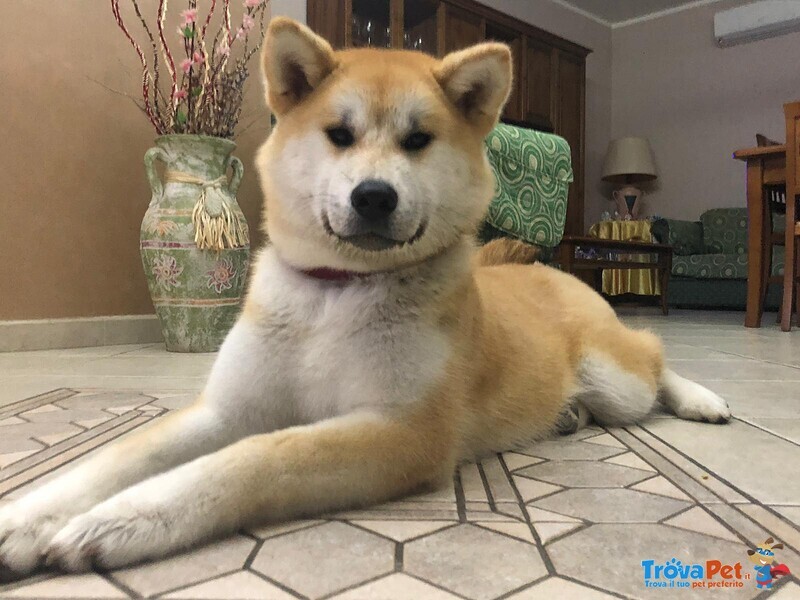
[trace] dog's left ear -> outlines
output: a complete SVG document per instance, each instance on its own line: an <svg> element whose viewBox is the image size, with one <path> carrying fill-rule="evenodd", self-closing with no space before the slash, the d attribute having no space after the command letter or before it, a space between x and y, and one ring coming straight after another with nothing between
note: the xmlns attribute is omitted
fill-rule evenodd
<svg viewBox="0 0 800 600"><path fill-rule="evenodd" d="M434 75L444 90L446 95L469 121L477 125L487 133L494 127L506 102L511 89L512 77L512 61L510 49L504 44L488 42L446 55L434 71Z"/></svg>
<svg viewBox="0 0 800 600"><path fill-rule="evenodd" d="M303 100L335 69L336 62L333 50L328 42L314 33L307 27L291 19L283 17L276 17L271 21L266 34L262 52L262 72L265 84L269 106L276 115L281 115Z"/></svg>

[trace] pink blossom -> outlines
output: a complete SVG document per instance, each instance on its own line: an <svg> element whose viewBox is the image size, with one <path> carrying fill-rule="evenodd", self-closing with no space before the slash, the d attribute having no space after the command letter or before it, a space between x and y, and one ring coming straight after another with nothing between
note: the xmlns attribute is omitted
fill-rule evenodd
<svg viewBox="0 0 800 600"><path fill-rule="evenodd" d="M191 71L192 65L192 61L187 58L182 61L180 65L182 70L185 74L187 74Z"/></svg>
<svg viewBox="0 0 800 600"><path fill-rule="evenodd" d="M230 47L227 41L228 40L223 39L220 43L217 48L217 52L220 54L224 56L228 56L230 53Z"/></svg>
<svg viewBox="0 0 800 600"><path fill-rule="evenodd" d="M242 28L245 32L249 32L255 24L255 20L249 15L245 14L243 17Z"/></svg>
<svg viewBox="0 0 800 600"><path fill-rule="evenodd" d="M184 25L189 25L195 23L197 18L197 9L188 9L181 12L181 16L183 20Z"/></svg>
<svg viewBox="0 0 800 600"><path fill-rule="evenodd" d="M176 92L174 96L175 100L180 101L184 100L188 97L188 93L186 89L181 89Z"/></svg>
<svg viewBox="0 0 800 600"><path fill-rule="evenodd" d="M195 64L201 64L204 62L204 58L201 52L197 51L195 51L193 55L192 60Z"/></svg>
<svg viewBox="0 0 800 600"><path fill-rule="evenodd" d="M260 5L263 1L264 0L245 0L243 5L247 8L254 8Z"/></svg>

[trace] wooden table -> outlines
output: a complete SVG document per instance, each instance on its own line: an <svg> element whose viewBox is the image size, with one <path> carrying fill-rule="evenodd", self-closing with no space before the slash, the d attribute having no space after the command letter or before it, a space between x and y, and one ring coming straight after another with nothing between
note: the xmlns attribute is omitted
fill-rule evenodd
<svg viewBox="0 0 800 600"><path fill-rule="evenodd" d="M769 277L767 269L770 262L768 253L772 252L771 235L771 221L768 188L786 185L786 145L771 146L748 148L734 151L733 158L746 162L747 182L748 236L748 270L747 299L745 321L745 327L760 327L763 310L764 288Z"/></svg>
<svg viewBox="0 0 800 600"><path fill-rule="evenodd" d="M648 269L657 271L660 282L661 293L660 298L663 315L668 315L667 297L668 283L672 265L672 246L654 243L634 241L611 240L580 236L565 235L559 246L557 261L565 272L572 273L582 270L589 270L600 272L605 269ZM608 259L575 258L575 250L579 247L585 250L592 249L603 251L615 251L633 254L657 254L656 262L639 260L633 261Z"/></svg>

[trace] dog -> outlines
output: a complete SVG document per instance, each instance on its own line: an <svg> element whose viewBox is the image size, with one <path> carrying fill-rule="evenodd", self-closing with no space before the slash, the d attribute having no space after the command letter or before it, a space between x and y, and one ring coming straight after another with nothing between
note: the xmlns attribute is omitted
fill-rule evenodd
<svg viewBox="0 0 800 600"><path fill-rule="evenodd" d="M73 572L94 568L115 568L177 552L250 525L368 505L431 489L452 480L456 464L549 437L568 413L571 429L590 420L605 425L633 424L646 417L660 400L680 418L720 423L731 417L723 398L665 368L660 340L653 334L626 328L600 296L574 277L541 264L518 264L534 257L503 241L478 251L472 239L493 194L493 179L482 142L497 122L511 87L511 53L505 44L485 43L438 58L411 51L364 49L335 50L305 26L279 17L268 27L261 61L268 103L278 122L257 156L269 243L256 260L241 315L225 340L198 401L115 444L3 509L0 515L0 562L8 575L20 577L45 564Z"/></svg>

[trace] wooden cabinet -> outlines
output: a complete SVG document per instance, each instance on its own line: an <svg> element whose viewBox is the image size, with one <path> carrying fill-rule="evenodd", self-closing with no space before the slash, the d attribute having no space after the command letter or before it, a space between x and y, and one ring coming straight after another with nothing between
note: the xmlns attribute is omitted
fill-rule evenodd
<svg viewBox="0 0 800 600"><path fill-rule="evenodd" d="M558 51L557 56L558 81L556 106L558 110L555 131L567 140L571 147L573 168L575 179L569 190L566 222L571 225L568 233L577 235L584 232L584 209L583 205L584 189L584 112L585 63L571 55Z"/></svg>
<svg viewBox="0 0 800 600"><path fill-rule="evenodd" d="M524 108L523 120L530 123L533 127L547 131L555 131L555 127L557 107L557 97L556 62L557 52L552 47L541 43L531 38L526 38L525 61L526 80L524 84L524 96L526 100Z"/></svg>
<svg viewBox="0 0 800 600"><path fill-rule="evenodd" d="M513 65L513 85L504 113L505 118L516 121L523 121L525 100L524 93L526 89L525 84L526 74L523 69L524 59L524 36L518 32L510 29L498 26L493 23L487 23L485 39L506 43L512 51Z"/></svg>
<svg viewBox="0 0 800 600"><path fill-rule="evenodd" d="M439 56L485 40L496 40L510 45L514 59L514 83L503 117L505 121L562 135L571 145L575 180L570 189L565 230L566 234L583 235L584 229L585 82L585 60L590 50L471 0L307 0L307 17L309 26L337 47L367 46L415 49Z"/></svg>
<svg viewBox="0 0 800 600"><path fill-rule="evenodd" d="M443 38L443 54L455 51L477 43L485 39L485 22L477 14L444 4L440 15L443 19L443 25L441 30Z"/></svg>

